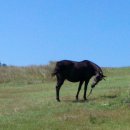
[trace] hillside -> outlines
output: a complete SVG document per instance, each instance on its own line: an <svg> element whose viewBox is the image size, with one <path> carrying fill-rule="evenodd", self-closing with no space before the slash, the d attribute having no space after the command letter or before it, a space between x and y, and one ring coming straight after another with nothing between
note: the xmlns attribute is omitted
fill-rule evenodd
<svg viewBox="0 0 130 130"><path fill-rule="evenodd" d="M30 84L37 83L42 83L48 81L54 80L55 78L52 79L52 78L51 74L55 66L55 62L51 62L47 65L43 65L35 66L36 65L23 67L10 66L0 67L0 83L15 82L26 83ZM107 77L111 76L112 77L119 77L124 75L125 76L129 76L130 74L130 67L123 67L125 68L121 67L123 68L103 68L104 73Z"/></svg>
<svg viewBox="0 0 130 130"><path fill-rule="evenodd" d="M3 130L75 130L111 130L129 130L130 126L130 109L130 68L103 68L105 75L107 75L106 81L102 80L94 89L92 94L85 103L83 100L83 87L80 93L78 102L75 101L75 95L77 91L78 83L71 83L66 81L63 85L60 93L61 103L58 103L55 98L55 78L52 80L51 73L54 67L54 62L49 65L45 66L39 66L17 67L12 66L8 67L1 67L0 70L0 129ZM87 96L90 90L90 85L89 83Z"/></svg>

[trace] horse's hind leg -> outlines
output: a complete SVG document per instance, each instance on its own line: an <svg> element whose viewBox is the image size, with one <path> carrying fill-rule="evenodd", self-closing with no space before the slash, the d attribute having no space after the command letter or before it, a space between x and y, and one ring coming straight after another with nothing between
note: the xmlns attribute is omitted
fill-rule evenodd
<svg viewBox="0 0 130 130"><path fill-rule="evenodd" d="M59 103L60 101L59 95L60 89L61 87L64 82L64 80L58 77L57 76L57 80L56 91L56 99Z"/></svg>

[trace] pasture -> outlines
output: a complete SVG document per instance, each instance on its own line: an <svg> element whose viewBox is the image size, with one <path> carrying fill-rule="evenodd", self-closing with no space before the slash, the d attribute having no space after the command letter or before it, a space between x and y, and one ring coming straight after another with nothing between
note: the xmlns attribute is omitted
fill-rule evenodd
<svg viewBox="0 0 130 130"><path fill-rule="evenodd" d="M130 68L104 68L104 74L108 76L105 81L101 81L95 88L93 92L88 101L83 102L83 87L79 95L80 102L75 102L75 97L78 87L78 83L71 83L66 81L62 87L60 92L61 102L57 102L55 98L55 83L56 85L55 79L45 80L43 82L41 74L39 77L35 75L30 74L35 77L29 79L25 78L24 80L20 79L16 76L19 79L8 80L10 81L0 83L0 130L105 130L129 130L130 128ZM88 87L88 92L89 94L91 81Z"/></svg>

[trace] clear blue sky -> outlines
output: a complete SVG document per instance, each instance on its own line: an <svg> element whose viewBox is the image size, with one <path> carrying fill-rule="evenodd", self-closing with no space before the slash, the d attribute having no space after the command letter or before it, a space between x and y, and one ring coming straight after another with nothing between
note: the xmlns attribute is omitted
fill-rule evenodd
<svg viewBox="0 0 130 130"><path fill-rule="evenodd" d="M50 61L55 61L65 59L76 60L78 61L86 59L90 60L96 63L101 66L114 67L130 66L130 0L4 0L0 2L0 61L9 65L16 65L20 66L31 65L37 65L46 64Z"/></svg>

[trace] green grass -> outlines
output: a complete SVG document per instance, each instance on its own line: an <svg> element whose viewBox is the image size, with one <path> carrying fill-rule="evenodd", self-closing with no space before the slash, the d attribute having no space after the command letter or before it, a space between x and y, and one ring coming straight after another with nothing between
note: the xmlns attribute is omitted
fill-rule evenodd
<svg viewBox="0 0 130 130"><path fill-rule="evenodd" d="M62 87L60 93L61 102L59 104L55 99L55 81L50 82L38 83L30 83L32 84L26 83L12 82L4 83L0 84L0 130L105 130L130 130L130 122L129 124L130 118L130 68L112 69L108 68L104 73L108 76L106 80L99 83L94 89L92 94L87 102L83 102L83 88L81 91L79 96L80 100L79 102L75 102L75 97L78 87L78 83L71 83L66 81ZM88 92L90 91L90 83L89 85Z"/></svg>

